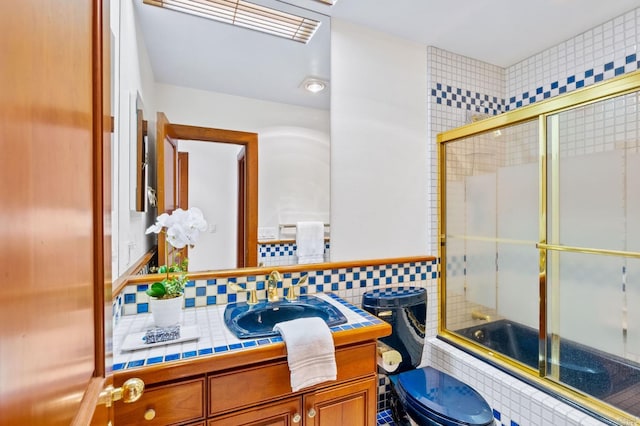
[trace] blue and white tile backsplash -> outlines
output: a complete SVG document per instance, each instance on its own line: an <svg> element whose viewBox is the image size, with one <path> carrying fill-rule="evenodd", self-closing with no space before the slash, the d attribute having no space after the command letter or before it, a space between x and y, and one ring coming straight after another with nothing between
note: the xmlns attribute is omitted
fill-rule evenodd
<svg viewBox="0 0 640 426"><path fill-rule="evenodd" d="M279 283L279 288L291 281L296 285L302 276L308 274L308 280L297 288L298 294L310 294L330 292L334 293L356 306L360 306L362 294L367 291L385 286L404 284L425 287L428 281L435 281L438 276L437 262L412 262L407 263L332 269L322 269L322 264L310 265L308 272L282 273L283 281ZM189 281L185 288L185 308L189 308L223 304L246 300L246 293L237 294L229 287L228 283L236 283L244 287L257 288L258 298L266 298L266 283L269 275L252 275L206 280ZM132 315L150 312L147 293L148 284L139 284L126 286L114 301L113 305L114 319L117 323L123 315Z"/></svg>

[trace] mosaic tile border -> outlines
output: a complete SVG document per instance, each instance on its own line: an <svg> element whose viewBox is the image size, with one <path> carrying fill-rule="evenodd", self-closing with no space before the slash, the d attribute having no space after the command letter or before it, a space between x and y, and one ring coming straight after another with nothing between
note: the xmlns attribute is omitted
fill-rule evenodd
<svg viewBox="0 0 640 426"><path fill-rule="evenodd" d="M281 243L258 243L258 262L263 266L278 266L296 264L298 263L297 252L297 244L294 242L285 242ZM330 258L330 242L326 241L324 249L324 261L328 262Z"/></svg>
<svg viewBox="0 0 640 426"><path fill-rule="evenodd" d="M496 115L502 112L504 109L505 100L497 97L472 91L441 84L437 82L435 88L431 89L431 96L435 97L436 103L448 106L486 114Z"/></svg>
<svg viewBox="0 0 640 426"><path fill-rule="evenodd" d="M182 352L173 350L172 346L181 344L170 344L156 348L143 349L129 353L124 356L114 351L114 360L113 371L152 365L160 363L221 353L234 352L272 344L282 342L282 337L278 336L255 339L238 339L234 337L229 341L217 340L210 340L203 335L202 339L204 343L202 347L193 346L193 348ZM346 324L330 327L331 332L335 332L360 328L382 323L382 320L362 309L349 303L335 294L324 294L325 298L329 298L351 313L347 316L350 321ZM219 321L206 324L206 327L216 326L223 327L220 323L221 319L222 306L208 307L216 312L211 312L211 316ZM150 315L146 315L140 323L145 325ZM127 333L119 333L121 339ZM133 358L125 361L121 360L127 357ZM203 322L200 327L205 327ZM210 313L207 312L207 319Z"/></svg>
<svg viewBox="0 0 640 426"><path fill-rule="evenodd" d="M529 105L537 101L546 99L613 78L640 69L640 61L635 53L628 55L624 58L606 63L602 65L593 67L588 69L583 72L574 74L569 76L564 79L555 81L530 91L527 91L515 96L511 96L506 106L505 111L509 111L524 106Z"/></svg>
<svg viewBox="0 0 640 426"><path fill-rule="evenodd" d="M431 88L431 95L435 100L436 104L487 114L494 115L509 111L585 87L619 76L636 71L640 68L640 61L636 52L627 55L623 58L608 62L604 64L587 69L583 72L570 75L563 79L560 79L513 96L503 99L497 97L437 83L435 88Z"/></svg>

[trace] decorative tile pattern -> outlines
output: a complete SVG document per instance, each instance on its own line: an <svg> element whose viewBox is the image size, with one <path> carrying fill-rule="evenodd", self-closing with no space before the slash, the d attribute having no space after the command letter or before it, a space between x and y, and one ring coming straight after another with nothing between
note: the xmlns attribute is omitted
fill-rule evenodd
<svg viewBox="0 0 640 426"><path fill-rule="evenodd" d="M635 71L640 68L640 61L638 61L636 53L631 53L622 58L617 59L595 67L592 67L579 73L570 75L560 80L549 82L530 91L526 91L509 97L505 110L508 111L575 90L627 73Z"/></svg>
<svg viewBox="0 0 640 426"><path fill-rule="evenodd" d="M282 338L278 336L268 338L250 339L239 339L228 330L224 323L224 306L220 305L209 306L183 310L182 325L187 326L198 325L200 332L199 340L157 346L146 349L130 351L123 351L119 349L127 335L144 331L154 326L152 316L148 314L123 317L114 331L113 341L114 347L114 361L113 370L115 371L147 365L226 352L246 350L260 346L282 342ZM381 320L356 306L350 304L336 295L332 294L319 294L318 297L328 301L338 308L347 317L348 323L330 328L332 332L364 327L380 323Z"/></svg>
<svg viewBox="0 0 640 426"><path fill-rule="evenodd" d="M283 296L283 284L292 281L295 286L303 275L309 274L307 282L297 287L298 294L313 294L327 292L333 292L355 305L360 305L363 292L386 286L404 284L424 287L427 280L434 280L438 278L438 268L436 262L420 262L416 263L380 265L351 268L329 269L311 269L307 272L282 274L284 280L278 284L279 294ZM256 288L259 299L266 298L267 275L261 275L190 281L186 284L184 296L186 308L201 307L211 305L221 305L238 301L246 301L246 293L236 294L227 284L236 283L243 287ZM121 294L122 300L118 306L114 305L114 319L116 323L123 316L148 312L148 304L149 298L146 293L147 285L132 285L125 288Z"/></svg>
<svg viewBox="0 0 640 426"><path fill-rule="evenodd" d="M264 266L276 266L296 264L298 263L297 252L297 245L294 241L290 243L258 243L258 263ZM324 261L329 263L330 259L330 241L325 242Z"/></svg>
<svg viewBox="0 0 640 426"><path fill-rule="evenodd" d="M391 410L387 409L386 410L382 410L378 412L376 418L377 426L395 426L395 423L393 421L391 414Z"/></svg>

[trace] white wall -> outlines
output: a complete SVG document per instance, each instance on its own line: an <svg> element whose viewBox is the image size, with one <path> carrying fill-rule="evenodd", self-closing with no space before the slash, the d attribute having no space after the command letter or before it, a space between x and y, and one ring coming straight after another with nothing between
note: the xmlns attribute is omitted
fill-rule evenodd
<svg viewBox="0 0 640 426"><path fill-rule="evenodd" d="M429 175L427 153L427 67L425 47L334 18L332 22L331 122L331 189L332 261L420 255L428 254L427 204L427 188Z"/></svg>
<svg viewBox="0 0 640 426"><path fill-rule="evenodd" d="M132 173L131 166L132 160L130 146L136 140L133 136L133 118L136 94L140 93L144 106L144 117L149 122L150 136L147 144L153 148L155 135L154 78L142 36L137 32L132 0L125 0L120 2L112 2L112 31L114 35L113 55L115 64L114 68L113 85L114 94L113 105L115 121L115 128L113 148L113 203L112 226L114 239L113 262L113 276L118 277L150 249L154 243L144 233L147 226L156 216L155 209L147 209L146 213L135 212L131 202L131 194L135 177ZM153 167L148 171L150 179L154 178Z"/></svg>
<svg viewBox="0 0 640 426"><path fill-rule="evenodd" d="M235 145L193 141L179 141L179 151L189 152L189 206L195 206L201 209L209 225L209 231L201 234L195 247L188 250L189 269L195 271L202 270L232 268L236 266L237 238L237 155L241 146Z"/></svg>
<svg viewBox="0 0 640 426"><path fill-rule="evenodd" d="M329 153L330 149L329 128L329 111L283 104L176 86L156 84L157 108L164 112L172 123L176 123L259 133L259 159L259 219L259 228L271 228L276 231L279 223L294 223L299 220L329 220Z"/></svg>

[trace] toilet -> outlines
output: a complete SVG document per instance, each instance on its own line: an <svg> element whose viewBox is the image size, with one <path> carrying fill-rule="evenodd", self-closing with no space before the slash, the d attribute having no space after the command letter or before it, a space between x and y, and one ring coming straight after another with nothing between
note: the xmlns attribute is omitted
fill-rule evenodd
<svg viewBox="0 0 640 426"><path fill-rule="evenodd" d="M453 377L432 367L417 368L421 361L425 332L427 295L424 288L412 287L395 287L366 292L362 298L362 308L392 325L392 334L380 340L384 351L398 351L403 361L387 369L381 366L381 372L388 374L391 384L391 408L394 421L397 426L413 425L424 426L486 426L494 424L492 409L486 401L477 391Z"/></svg>

